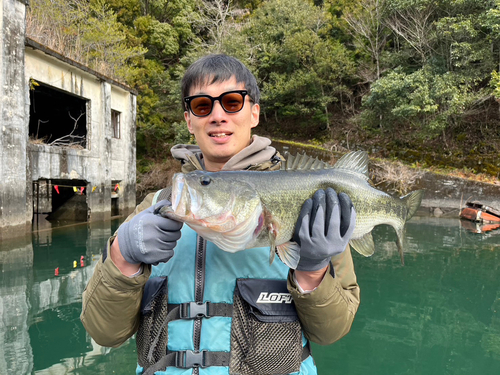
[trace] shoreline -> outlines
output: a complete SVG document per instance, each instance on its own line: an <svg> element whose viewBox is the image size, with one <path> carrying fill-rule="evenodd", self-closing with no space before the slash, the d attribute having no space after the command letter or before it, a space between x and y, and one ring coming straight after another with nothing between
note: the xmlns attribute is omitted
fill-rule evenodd
<svg viewBox="0 0 500 375"><path fill-rule="evenodd" d="M424 197L422 201L421 208L427 208L432 209L439 208L447 211L456 209L458 211L465 206L466 201L477 201L494 208L500 207L500 185L492 184L454 177L444 176L432 173L426 172L419 180L412 189L425 189Z"/></svg>

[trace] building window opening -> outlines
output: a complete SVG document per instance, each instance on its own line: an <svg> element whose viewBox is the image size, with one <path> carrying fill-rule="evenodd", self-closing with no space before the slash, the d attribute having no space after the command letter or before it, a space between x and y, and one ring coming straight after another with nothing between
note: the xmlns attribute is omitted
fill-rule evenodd
<svg viewBox="0 0 500 375"><path fill-rule="evenodd" d="M111 120L113 132L113 138L115 138L119 139L120 137L120 117L121 113L115 110L111 110Z"/></svg>
<svg viewBox="0 0 500 375"><path fill-rule="evenodd" d="M34 230L43 229L47 227L45 217L52 212L52 186L50 180L44 179L40 179L33 182L33 197L32 201L33 211L33 215L32 222Z"/></svg>
<svg viewBox="0 0 500 375"><path fill-rule="evenodd" d="M45 219L51 222L65 223L78 222L84 222L88 220L87 188L87 181L81 180L51 180L51 211Z"/></svg>
<svg viewBox="0 0 500 375"><path fill-rule="evenodd" d="M119 202L119 198L118 197L111 199L111 217L115 217L120 216Z"/></svg>
<svg viewBox="0 0 500 375"><path fill-rule="evenodd" d="M111 194L111 217L120 216L120 201L119 199L121 194L120 193L120 181L113 180L112 183L113 188Z"/></svg>
<svg viewBox="0 0 500 375"><path fill-rule="evenodd" d="M83 149L87 148L87 117L89 101L75 95L51 87L45 84L30 79L30 108L29 135L31 143L46 144L53 146L59 146Z"/></svg>

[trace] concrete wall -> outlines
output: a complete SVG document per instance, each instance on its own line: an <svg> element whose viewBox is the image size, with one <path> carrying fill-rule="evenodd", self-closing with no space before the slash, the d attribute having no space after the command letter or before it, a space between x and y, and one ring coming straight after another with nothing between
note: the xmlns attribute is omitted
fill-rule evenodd
<svg viewBox="0 0 500 375"><path fill-rule="evenodd" d="M32 217L27 211L26 187L27 183L27 167L26 146L28 135L26 129L28 118L25 104L26 90L24 75L25 14L26 6L24 2L16 0L0 0L0 156L0 228L10 227L0 231L0 240L5 236L11 236L25 232Z"/></svg>
<svg viewBox="0 0 500 375"><path fill-rule="evenodd" d="M136 161L135 121L136 113L136 95L131 89L36 43L25 38L25 2L18 0L0 0L0 195L0 239L23 234L29 229L33 213L33 181L44 180L77 180L86 182L88 220L108 219L111 214L112 196L118 200L120 213L126 214L135 208ZM78 97L87 101L87 138L86 149L52 146L45 144L33 144L29 143L30 84L31 79ZM120 111L121 135L119 139L112 137L111 110ZM119 183L120 189L113 192L114 183Z"/></svg>
<svg viewBox="0 0 500 375"><path fill-rule="evenodd" d="M120 185L120 190L118 190L119 200L119 207L121 212L130 212L135 208L136 192L136 127L135 123L136 117L136 101L137 97L117 87L111 86L111 109L121 112L121 120L122 124L130 124L127 126L122 126L121 131L120 139L111 138L111 152L112 156L111 171L111 179L114 181L123 181ZM130 202L134 203L132 206Z"/></svg>

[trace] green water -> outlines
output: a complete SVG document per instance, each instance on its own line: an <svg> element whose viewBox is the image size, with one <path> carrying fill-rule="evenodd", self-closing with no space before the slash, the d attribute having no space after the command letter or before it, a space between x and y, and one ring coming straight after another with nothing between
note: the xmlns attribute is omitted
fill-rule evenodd
<svg viewBox="0 0 500 375"><path fill-rule="evenodd" d="M415 217L407 227L408 247L405 267L401 266L393 241L395 237L392 228L381 226L373 231L378 252L370 259L353 254L361 291L361 305L350 333L336 344L324 347L313 345L313 352L320 374L440 374L500 374L500 230L482 234L474 234L463 229L458 219ZM113 222L74 226L40 232L27 239L0 244L0 374L134 374L136 361L135 342L131 340L118 349L102 348L93 342L80 324L81 295L106 240L120 223ZM80 260L83 255L84 264L81 268ZM54 275L59 266L59 276Z"/></svg>

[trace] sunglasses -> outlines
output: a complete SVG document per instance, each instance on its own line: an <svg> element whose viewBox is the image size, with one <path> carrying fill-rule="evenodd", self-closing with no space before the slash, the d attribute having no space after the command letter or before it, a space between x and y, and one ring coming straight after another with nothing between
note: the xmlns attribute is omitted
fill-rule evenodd
<svg viewBox="0 0 500 375"><path fill-rule="evenodd" d="M196 117L204 117L210 115L213 109L215 100L218 100L221 106L226 113L235 113L241 111L244 106L245 97L249 93L245 90L235 90L226 92L217 97L213 97L208 95L196 95L183 98L187 107Z"/></svg>

